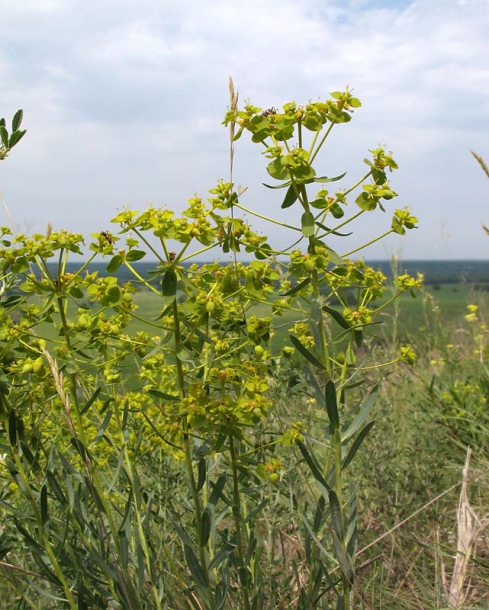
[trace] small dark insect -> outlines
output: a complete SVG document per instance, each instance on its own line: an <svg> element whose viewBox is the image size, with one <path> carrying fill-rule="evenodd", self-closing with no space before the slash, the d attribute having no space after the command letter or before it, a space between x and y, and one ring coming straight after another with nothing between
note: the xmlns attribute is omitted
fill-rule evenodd
<svg viewBox="0 0 489 610"><path fill-rule="evenodd" d="M106 241L111 245L113 245L113 238L110 232L106 231L101 231L100 234L101 237L105 238Z"/></svg>
<svg viewBox="0 0 489 610"><path fill-rule="evenodd" d="M176 253L172 251L170 252L169 253L169 258L170 262L173 262L174 261L176 257Z"/></svg>
<svg viewBox="0 0 489 610"><path fill-rule="evenodd" d="M274 107L272 107L262 112L262 116L267 117L271 115L276 115L277 113L277 109Z"/></svg>

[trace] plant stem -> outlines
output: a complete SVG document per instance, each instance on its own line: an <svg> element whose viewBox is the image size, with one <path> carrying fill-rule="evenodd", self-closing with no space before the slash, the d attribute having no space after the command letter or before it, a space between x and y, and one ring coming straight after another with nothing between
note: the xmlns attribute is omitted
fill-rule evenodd
<svg viewBox="0 0 489 610"><path fill-rule="evenodd" d="M331 122L323 137L312 155L309 160L309 163L311 166L314 160L330 133L333 127L336 123L332 122Z"/></svg>
<svg viewBox="0 0 489 610"><path fill-rule="evenodd" d="M233 485L233 507L232 509L235 523L237 544L238 562L239 575L242 589L242 594L244 605L244 610L251 610L248 582L248 570L244 560L243 549L244 544L241 519L241 502L238 477L238 472L233 433L229 433L229 445L232 469Z"/></svg>
<svg viewBox="0 0 489 610"><path fill-rule="evenodd" d="M183 444L187 474L188 479L193 502L200 563L205 580L207 590L209 606L211 610L215 609L214 597L213 597L205 553L205 549L201 543L202 535L202 509L194 473L193 469L192 452L190 442L190 436L188 422L184 420L183 425ZM176 299L173 302L174 343L175 357L177 373L177 381L180 397L185 399L185 376L181 361L178 356L181 340L181 335L178 306Z"/></svg>
<svg viewBox="0 0 489 610"><path fill-rule="evenodd" d="M257 212L251 210L245 207L238 203L235 203L234 206L240 209L245 212L268 222L296 231L301 232L300 228L292 226L269 217L263 215Z"/></svg>
<svg viewBox="0 0 489 610"><path fill-rule="evenodd" d="M342 255L342 257L347 257L370 246L371 245L383 239L387 236L394 232L392 228L381 235L364 244L363 245L352 250Z"/></svg>

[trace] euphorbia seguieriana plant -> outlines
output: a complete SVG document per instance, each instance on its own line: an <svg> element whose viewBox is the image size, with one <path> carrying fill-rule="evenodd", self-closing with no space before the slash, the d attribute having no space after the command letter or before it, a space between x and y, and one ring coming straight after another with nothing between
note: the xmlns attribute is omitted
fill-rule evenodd
<svg viewBox="0 0 489 610"><path fill-rule="evenodd" d="M195 195L180 216L169 209L122 210L113 218L115 229L94 234L89 259L84 261L83 235L49 228L45 235L14 234L3 226L0 253L2 281L0 347L2 353L1 404L3 454L1 504L6 524L2 539L3 569L14 587L25 574L24 596L68 608L167 608L171 609L352 608L356 601L357 495L348 471L372 425L369 414L377 391L368 385L368 369L415 357L408 345L388 363L376 362L374 346L377 317L394 296L420 288L421 278L397 277L395 295L384 297L387 278L358 258L330 249L329 238L349 237L344 228L373 214L384 214L396 196L386 176L397 167L392 155L380 147L373 150L363 172L340 190L330 190L346 176L324 177L319 154L332 130L347 124L360 103L349 90L333 93L330 100L263 110L248 103L242 110L231 87L231 104L224 121L231 133L231 178L213 188L207 201ZM267 217L242 201L244 190L235 188L232 177L234 142L247 133L262 151L277 199L277 214ZM290 231L290 244L273 245L244 219L257 216ZM415 227L417 221L407 209L394 209L385 231L377 239ZM297 226L281 221L279 210L293 206L299 210ZM2 152L12 146L2 122ZM148 273L137 263L145 258L155 261ZM103 257L106 274L92 266ZM243 263L241 252L252 259Z"/></svg>

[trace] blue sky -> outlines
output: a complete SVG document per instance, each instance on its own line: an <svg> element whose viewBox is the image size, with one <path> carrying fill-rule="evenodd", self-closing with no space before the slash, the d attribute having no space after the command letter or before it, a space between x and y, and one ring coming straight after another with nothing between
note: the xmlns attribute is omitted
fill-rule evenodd
<svg viewBox="0 0 489 610"><path fill-rule="evenodd" d="M400 167L391 180L399 196L392 206L410 206L421 226L402 239L394 238L365 252L369 258L385 258L398 253L406 259L488 258L489 242L479 223L489 223L489 181L470 154L471 148L489 160L489 66L488 62L489 0L303 0L231 1L104 0L0 0L0 116L10 117L22 106L29 133L0 168L0 188L19 231L44 231L46 223L88 234L110 228L110 218L127 205L142 210L150 203L181 210L196 192L204 196L217 180L228 176L228 134L221 124L228 102L228 78L231 74L241 97L263 107L327 97L330 92L350 86L364 104L349 125L335 131L322 159L321 173L359 175L368 149L383 144L394 153ZM260 150L241 139L236 145L235 182L249 186L242 204L270 215L280 213L278 196L260 186L267 178ZM348 251L390 224L390 214L370 216L349 243L337 247ZM279 247L284 236L273 231L271 239Z"/></svg>

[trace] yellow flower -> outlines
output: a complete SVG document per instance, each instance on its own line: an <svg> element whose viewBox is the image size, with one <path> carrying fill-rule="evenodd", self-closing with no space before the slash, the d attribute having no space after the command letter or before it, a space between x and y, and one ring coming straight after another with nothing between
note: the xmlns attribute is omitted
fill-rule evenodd
<svg viewBox="0 0 489 610"><path fill-rule="evenodd" d="M400 348L399 353L399 359L407 364L412 365L416 363L417 356L414 350L413 346L409 345L408 346L404 346Z"/></svg>

